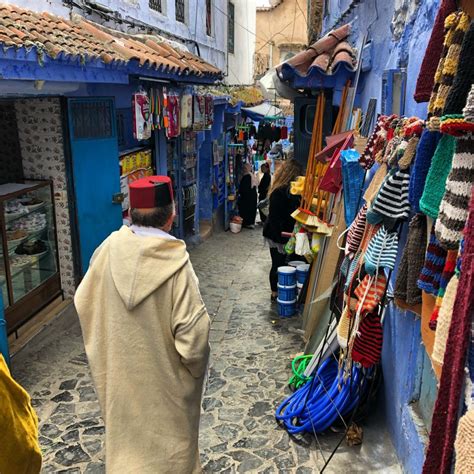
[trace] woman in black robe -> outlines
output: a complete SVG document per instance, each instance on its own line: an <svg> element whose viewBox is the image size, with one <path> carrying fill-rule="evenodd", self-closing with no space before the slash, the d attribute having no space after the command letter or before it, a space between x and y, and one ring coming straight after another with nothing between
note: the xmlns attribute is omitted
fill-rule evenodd
<svg viewBox="0 0 474 474"><path fill-rule="evenodd" d="M258 198L259 202L264 201L267 197L268 192L271 184L271 180L270 167L268 163L263 163L260 169L263 174L261 178L260 182L258 186ZM263 224L266 219L265 213L260 209L259 210L260 217Z"/></svg>
<svg viewBox="0 0 474 474"><path fill-rule="evenodd" d="M243 221L242 226L248 228L254 228L257 209L257 180L253 172L251 164L247 163L244 166L244 173L240 182L239 189L238 205L240 217L242 217Z"/></svg>

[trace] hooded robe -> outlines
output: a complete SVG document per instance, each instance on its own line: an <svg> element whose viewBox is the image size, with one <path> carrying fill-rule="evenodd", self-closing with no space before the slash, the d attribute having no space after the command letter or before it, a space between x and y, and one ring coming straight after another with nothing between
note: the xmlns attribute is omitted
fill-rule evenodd
<svg viewBox="0 0 474 474"><path fill-rule="evenodd" d="M183 241L157 237L141 237L125 226L104 241L92 258L90 267L76 293L75 302L81 325L87 354L105 425L106 473L170 473L183 474L200 472L198 436L202 388L209 355L208 341L210 321L198 288L198 282Z"/></svg>

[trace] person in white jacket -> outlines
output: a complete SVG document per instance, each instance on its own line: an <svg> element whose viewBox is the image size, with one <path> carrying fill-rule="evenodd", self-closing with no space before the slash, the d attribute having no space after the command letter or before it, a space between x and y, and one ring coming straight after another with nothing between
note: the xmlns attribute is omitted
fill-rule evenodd
<svg viewBox="0 0 474 474"><path fill-rule="evenodd" d="M210 320L199 291L197 278L194 272L184 243L169 234L175 214L171 182L168 177L151 176L130 184L131 228L123 226L119 231L112 233L94 253L88 270L76 293L75 304L79 316L87 354L105 425L106 472L111 473L192 473L201 471L198 447L198 436L202 390L209 356L209 339Z"/></svg>

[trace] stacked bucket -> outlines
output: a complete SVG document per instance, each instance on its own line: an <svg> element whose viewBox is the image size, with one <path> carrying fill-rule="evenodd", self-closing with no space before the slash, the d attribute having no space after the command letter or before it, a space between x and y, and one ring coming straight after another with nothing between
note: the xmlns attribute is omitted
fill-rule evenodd
<svg viewBox="0 0 474 474"><path fill-rule="evenodd" d="M296 268L296 277L297 293L297 297L298 297L305 283L309 273L309 269L310 265L301 261L292 261L288 264Z"/></svg>
<svg viewBox="0 0 474 474"><path fill-rule="evenodd" d="M282 317L290 317L294 315L296 311L297 291L296 272L296 268L292 266L283 266L278 268L278 314Z"/></svg>

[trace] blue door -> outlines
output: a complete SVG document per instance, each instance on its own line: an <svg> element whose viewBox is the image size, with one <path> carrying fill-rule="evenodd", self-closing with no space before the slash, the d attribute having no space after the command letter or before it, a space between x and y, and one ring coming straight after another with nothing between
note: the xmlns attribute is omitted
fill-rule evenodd
<svg viewBox="0 0 474 474"><path fill-rule="evenodd" d="M80 261L80 266L82 274L86 272L92 255L95 250L110 233L118 229L122 223L122 210L120 200L120 177L118 151L118 144L114 103L113 98L85 98L81 99L68 99L68 114L70 137L72 170L75 200L75 206L79 245Z"/></svg>

